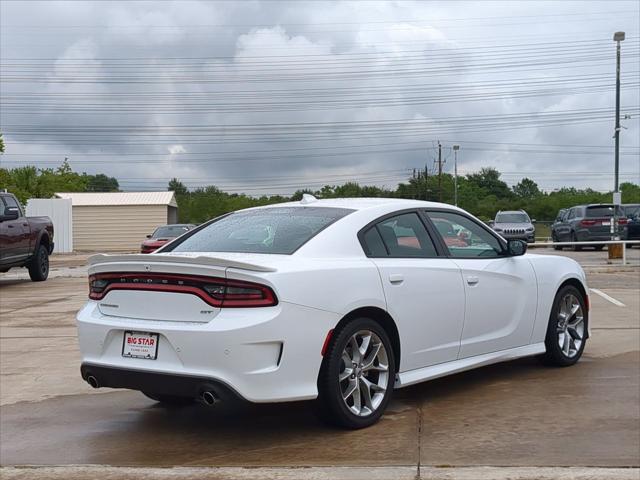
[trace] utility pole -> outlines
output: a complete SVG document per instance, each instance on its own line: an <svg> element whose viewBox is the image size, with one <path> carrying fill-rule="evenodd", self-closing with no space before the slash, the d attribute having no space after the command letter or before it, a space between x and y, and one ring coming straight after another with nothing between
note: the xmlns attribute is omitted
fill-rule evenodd
<svg viewBox="0 0 640 480"><path fill-rule="evenodd" d="M614 206L613 219L611 223L611 231L612 239L618 239L618 225L617 212L618 206L621 202L619 190L619 154L620 120L620 92L621 88L620 79L621 47L621 43L625 38L625 32L615 32L613 39L616 43L616 110L615 133L615 148L614 185L613 202Z"/></svg>
<svg viewBox="0 0 640 480"><path fill-rule="evenodd" d="M457 162L457 154L461 146L457 145L453 145L454 157L454 205L457 206L458 204L458 183Z"/></svg>
<svg viewBox="0 0 640 480"><path fill-rule="evenodd" d="M438 180L439 198L439 202L443 202L442 187L442 146L439 140L438 141Z"/></svg>
<svg viewBox="0 0 640 480"><path fill-rule="evenodd" d="M424 176L424 182L425 186L424 193L424 200L427 201L428 199L428 165L429 164L425 163Z"/></svg>

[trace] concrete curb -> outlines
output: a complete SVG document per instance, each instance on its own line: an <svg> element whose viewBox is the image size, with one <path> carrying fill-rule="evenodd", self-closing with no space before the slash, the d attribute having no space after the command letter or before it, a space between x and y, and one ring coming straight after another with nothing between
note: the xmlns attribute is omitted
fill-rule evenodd
<svg viewBox="0 0 640 480"><path fill-rule="evenodd" d="M184 467L162 468L91 466L34 466L0 467L0 476L5 480L47 480L51 479L82 480L88 479L101 480L121 480L135 478L139 480L174 480L178 479L221 480L340 480L347 478L354 480L486 480L637 480L640 476L640 469L636 468L566 467L457 467L446 468L406 466L382 467L292 467L286 468L264 467L251 468L237 467Z"/></svg>

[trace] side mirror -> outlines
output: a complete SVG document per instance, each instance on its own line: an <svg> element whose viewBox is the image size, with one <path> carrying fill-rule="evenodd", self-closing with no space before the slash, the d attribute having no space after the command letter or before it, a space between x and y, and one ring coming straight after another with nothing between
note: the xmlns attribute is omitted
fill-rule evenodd
<svg viewBox="0 0 640 480"><path fill-rule="evenodd" d="M4 215L0 216L0 221L14 220L18 218L19 216L19 212L18 208L14 206L15 207L7 207L5 210Z"/></svg>
<svg viewBox="0 0 640 480"><path fill-rule="evenodd" d="M148 239L152 238L152 236L153 235L149 234L147 235L146 236L147 240Z"/></svg>
<svg viewBox="0 0 640 480"><path fill-rule="evenodd" d="M531 223L536 223L536 219L531 219Z"/></svg>
<svg viewBox="0 0 640 480"><path fill-rule="evenodd" d="M495 223L495 221L494 220L490 220L488 223L488 225L492 228L494 227Z"/></svg>
<svg viewBox="0 0 640 480"><path fill-rule="evenodd" d="M508 240L507 248L509 256L520 256L525 254L527 250L527 245L526 241L515 239Z"/></svg>

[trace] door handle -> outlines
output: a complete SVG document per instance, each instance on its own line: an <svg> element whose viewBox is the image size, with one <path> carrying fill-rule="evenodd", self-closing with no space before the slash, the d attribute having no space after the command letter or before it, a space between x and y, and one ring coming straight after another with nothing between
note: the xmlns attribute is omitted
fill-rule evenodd
<svg viewBox="0 0 640 480"><path fill-rule="evenodd" d="M389 274L389 279L390 283L395 284L401 284L404 280L404 276L401 274L391 274L390 276Z"/></svg>
<svg viewBox="0 0 640 480"><path fill-rule="evenodd" d="M468 285L472 286L478 284L479 282L479 277L477 276L467 276L467 281Z"/></svg>

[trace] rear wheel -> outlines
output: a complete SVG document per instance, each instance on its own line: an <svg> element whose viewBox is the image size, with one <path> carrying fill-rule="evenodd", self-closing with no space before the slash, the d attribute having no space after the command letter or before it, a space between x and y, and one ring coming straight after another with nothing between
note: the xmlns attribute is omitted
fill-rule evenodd
<svg viewBox="0 0 640 480"><path fill-rule="evenodd" d="M39 244L33 257L28 266L29 274L32 281L43 281L47 279L49 271L49 259L48 250L45 245Z"/></svg>
<svg viewBox="0 0 640 480"><path fill-rule="evenodd" d="M568 285L561 288L556 295L550 317L545 341L546 351L542 358L546 364L564 367L575 364L580 358L585 347L587 336L587 311L584 296L576 287Z"/></svg>
<svg viewBox="0 0 640 480"><path fill-rule="evenodd" d="M142 392L144 395L153 400L161 403L168 406L184 406L189 405L194 403L194 399L190 397L168 395L151 393L149 392Z"/></svg>
<svg viewBox="0 0 640 480"><path fill-rule="evenodd" d="M578 245L575 243L571 245L571 250L576 251L580 251L582 250L582 246ZM578 239L574 231L571 235L571 242L578 242Z"/></svg>
<svg viewBox="0 0 640 480"><path fill-rule="evenodd" d="M329 423L347 428L355 429L367 427L377 422L384 412L393 392L395 377L395 359L391 343L384 329L376 322L368 318L357 318L336 331L325 356L318 381L318 391L317 410L323 420Z"/></svg>

